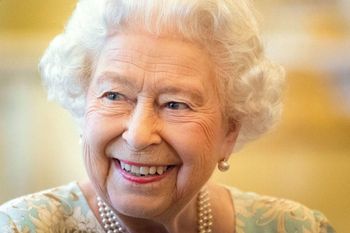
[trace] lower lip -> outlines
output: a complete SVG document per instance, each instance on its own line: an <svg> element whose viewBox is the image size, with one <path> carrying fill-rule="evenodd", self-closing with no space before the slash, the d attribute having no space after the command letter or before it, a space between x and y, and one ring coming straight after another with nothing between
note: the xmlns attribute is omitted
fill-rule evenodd
<svg viewBox="0 0 350 233"><path fill-rule="evenodd" d="M118 171L119 171L123 178L131 182L139 184L145 184L159 181L161 180L167 176L169 172L168 171L163 173L162 175L150 176L143 177L141 176L135 176L127 172L121 168L119 161L114 161L115 164Z"/></svg>

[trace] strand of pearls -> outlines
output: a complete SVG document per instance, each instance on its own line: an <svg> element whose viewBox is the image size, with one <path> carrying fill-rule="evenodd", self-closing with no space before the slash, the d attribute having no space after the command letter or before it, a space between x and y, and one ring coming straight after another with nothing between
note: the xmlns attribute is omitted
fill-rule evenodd
<svg viewBox="0 0 350 233"><path fill-rule="evenodd" d="M200 191L197 201L197 205L198 211L197 209L198 228L198 232L201 233L210 233L212 232L213 218L210 201L209 195L207 189L204 189Z"/></svg>
<svg viewBox="0 0 350 233"><path fill-rule="evenodd" d="M213 217L210 202L208 191L204 189L200 191L197 200L197 209L198 233L212 233ZM119 222L116 215L113 211L101 198L97 196L97 204L99 208L99 213L102 220L104 230L108 233L126 233L126 231Z"/></svg>
<svg viewBox="0 0 350 233"><path fill-rule="evenodd" d="M115 213L110 208L98 195L97 197L97 204L99 208L99 213L102 220L102 222L104 229L107 233L124 233L126 232L121 225L117 219L117 217Z"/></svg>

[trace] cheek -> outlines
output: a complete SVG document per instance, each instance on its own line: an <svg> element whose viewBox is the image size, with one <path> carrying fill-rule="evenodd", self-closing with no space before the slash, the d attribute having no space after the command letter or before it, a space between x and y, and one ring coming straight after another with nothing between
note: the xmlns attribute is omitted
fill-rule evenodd
<svg viewBox="0 0 350 233"><path fill-rule="evenodd" d="M182 135L177 135L179 154L183 162L183 167L179 170L178 186L183 188L184 191L188 187L199 189L206 183L211 176L216 166L218 159L218 154L219 152L217 148L218 143L218 131L216 127L218 127L218 123L215 125L211 118L202 118L193 122L184 129L186 130L180 134Z"/></svg>
<svg viewBox="0 0 350 233"><path fill-rule="evenodd" d="M188 167L194 171L210 169L214 167L217 161L219 150L218 151L219 139L220 134L216 127L220 127L218 121L215 125L215 121L208 117L203 117L201 118L191 119L191 121L186 122L182 122L180 126L176 124L172 124L165 128L167 133L163 135L168 143L173 147L181 159L183 163L184 168Z"/></svg>
<svg viewBox="0 0 350 233"><path fill-rule="evenodd" d="M122 128L119 123L118 125L116 120L92 110L87 112L85 116L85 121L83 135L83 155L86 169L89 177L92 182L101 196L106 192L106 186L107 178L109 174L110 162L106 154L106 148L111 141L115 138L119 136L122 131Z"/></svg>
<svg viewBox="0 0 350 233"><path fill-rule="evenodd" d="M109 169L108 170L109 164L108 159L104 157L104 155L97 152L94 147L89 141L88 138L84 138L83 141L83 156L86 170L89 177L93 185L99 194L99 195L103 195L106 191L106 178L108 177Z"/></svg>
<svg viewBox="0 0 350 233"><path fill-rule="evenodd" d="M213 160L214 154L218 153L217 148L220 142L220 126L221 128L220 122L213 117L204 117L199 118L191 124L191 128L187 131L191 133L190 137L194 139L195 143L192 145L197 145L197 150L198 155L203 157L203 159L208 160Z"/></svg>
<svg viewBox="0 0 350 233"><path fill-rule="evenodd" d="M93 105L88 108L85 115L85 121L83 134L89 144L95 152L100 153L104 153L106 147L109 142L115 138L121 135L123 130L123 116L117 116L109 112L103 111L99 105Z"/></svg>
<svg viewBox="0 0 350 233"><path fill-rule="evenodd" d="M205 146L204 144L209 144L206 136L204 136L202 131L192 130L180 135L173 139L172 144L176 152L182 161L182 165L179 169L177 177L177 189L179 197L187 196L189 192L194 192L199 190L208 180L211 176L216 166L216 162L215 155L212 150L210 150L209 146Z"/></svg>

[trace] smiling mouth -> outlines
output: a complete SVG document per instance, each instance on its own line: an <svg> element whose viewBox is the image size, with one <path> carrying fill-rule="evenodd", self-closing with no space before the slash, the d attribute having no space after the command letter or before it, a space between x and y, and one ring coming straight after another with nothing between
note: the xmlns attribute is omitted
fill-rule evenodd
<svg viewBox="0 0 350 233"><path fill-rule="evenodd" d="M174 165L162 166L153 166L139 165L127 163L123 161L119 160L115 160L119 163L121 169L125 172L134 176L139 177L146 177L159 176L169 171L174 167L176 167Z"/></svg>

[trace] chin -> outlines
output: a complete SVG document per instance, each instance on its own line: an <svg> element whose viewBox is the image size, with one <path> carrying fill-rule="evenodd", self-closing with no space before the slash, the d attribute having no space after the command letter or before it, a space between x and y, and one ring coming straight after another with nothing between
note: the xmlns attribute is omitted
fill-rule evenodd
<svg viewBox="0 0 350 233"><path fill-rule="evenodd" d="M174 180L174 182L165 182L161 184L157 182L144 184L133 183L123 178L117 170L115 170L110 175L106 185L107 193L110 199L110 203L115 211L119 213L127 216L146 219L151 218L155 218L162 215L171 209L171 207L176 201L176 196L175 173L173 179L167 180Z"/></svg>
<svg viewBox="0 0 350 233"><path fill-rule="evenodd" d="M172 201L168 199L164 198L144 196L140 195L128 194L124 194L126 195L122 195L116 196L114 195L110 197L112 206L117 212L126 216L145 219L154 219L165 214L170 209Z"/></svg>

